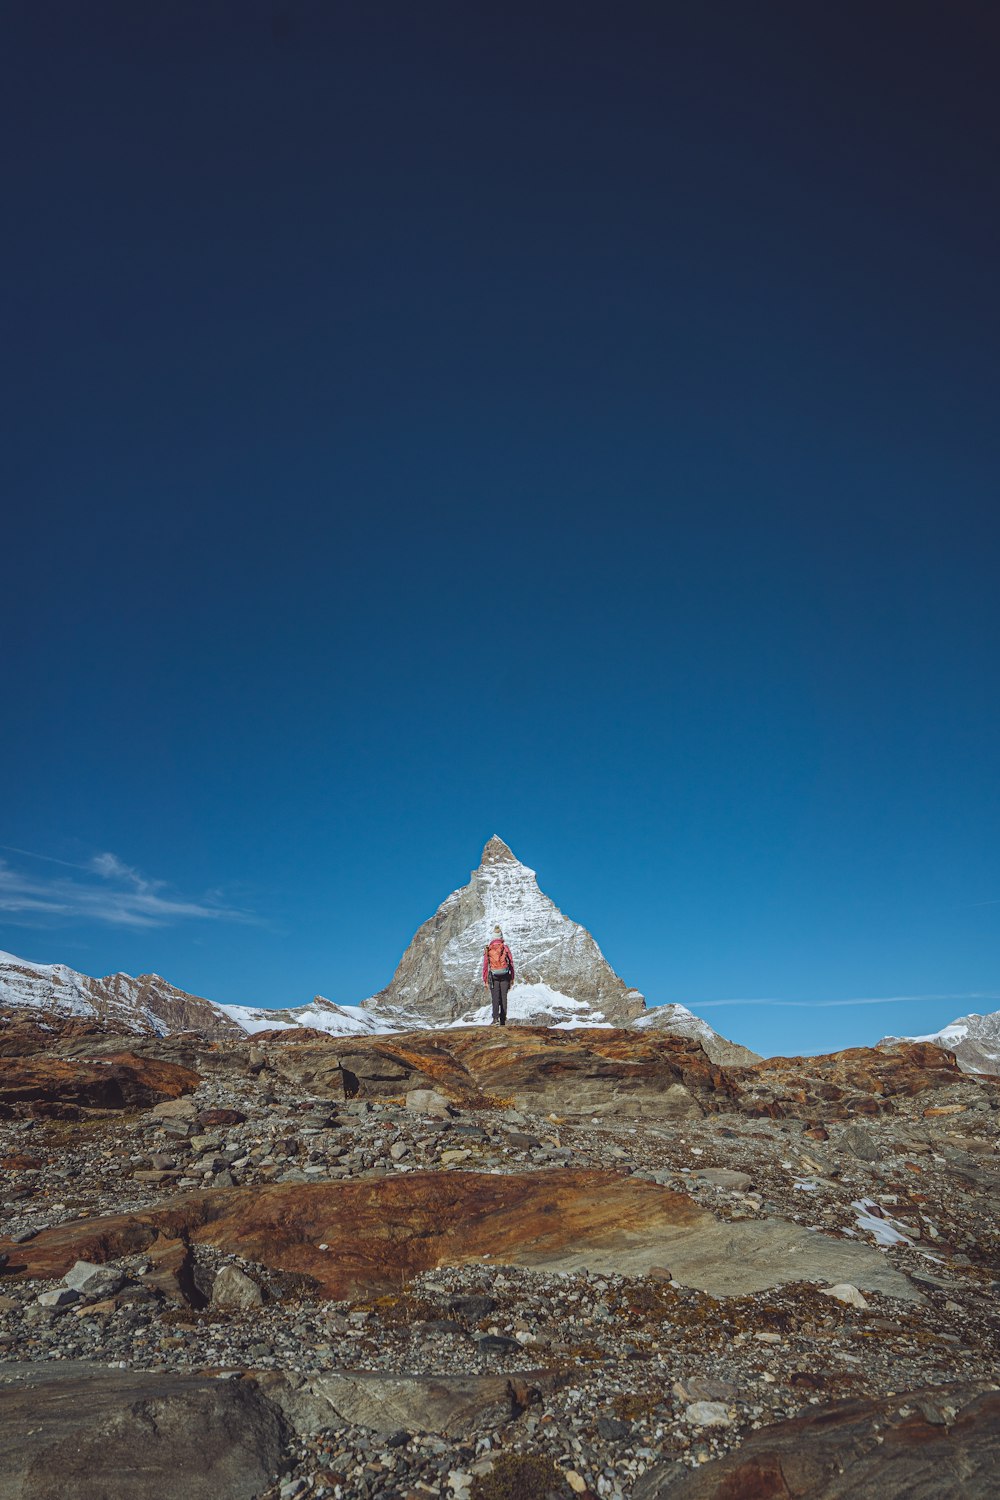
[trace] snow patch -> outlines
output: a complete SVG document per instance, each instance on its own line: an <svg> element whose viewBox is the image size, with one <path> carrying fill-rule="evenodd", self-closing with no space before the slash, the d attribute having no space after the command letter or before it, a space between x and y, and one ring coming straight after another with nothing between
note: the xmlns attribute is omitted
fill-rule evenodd
<svg viewBox="0 0 1000 1500"><path fill-rule="evenodd" d="M515 984L508 993L508 1022L548 1026L552 1029L593 1028L611 1028L602 1012L593 1010L588 1003L560 992L542 982ZM447 1029L473 1025L490 1025L492 1020L492 1002L489 1001L448 1025Z"/></svg>

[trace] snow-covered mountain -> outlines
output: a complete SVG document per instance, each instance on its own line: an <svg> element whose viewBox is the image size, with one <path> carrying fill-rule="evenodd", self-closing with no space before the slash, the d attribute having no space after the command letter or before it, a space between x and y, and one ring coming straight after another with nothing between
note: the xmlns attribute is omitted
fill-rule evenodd
<svg viewBox="0 0 1000 1500"><path fill-rule="evenodd" d="M136 977L119 973L99 978L88 976L61 964L38 964L0 951L0 1005L56 1012L61 1015L116 1024L132 1032L161 1035L190 1029L210 1038L241 1035L241 1029L236 1020L225 1015L225 1008L174 987L158 975L149 974Z"/></svg>
<svg viewBox="0 0 1000 1500"><path fill-rule="evenodd" d="M611 969L589 931L563 914L539 889L534 871L519 862L505 842L495 835L485 846L479 867L471 873L470 883L448 896L431 918L420 927L404 953L389 986L363 1004L365 1008L389 1017L419 1017L423 1023L453 1023L480 1010L488 998L481 981L482 955L495 925L500 925L514 957L517 982L510 995L509 1014L539 1015L539 1025L555 994L560 997L558 1007L586 1008L592 1024L624 1025L644 1012L643 995L627 986Z"/></svg>
<svg viewBox="0 0 1000 1500"><path fill-rule="evenodd" d="M923 1036L883 1038L877 1045L883 1048L889 1048L901 1042L929 1042L953 1053L960 1068L967 1073L1000 1075L1000 1011L983 1015L971 1014L954 1020L937 1032Z"/></svg>
<svg viewBox="0 0 1000 1500"><path fill-rule="evenodd" d="M90 977L61 964L37 964L0 951L0 1006L35 1010L108 1023L139 1034L165 1035L190 1030L208 1038L234 1038L263 1031L305 1027L345 1036L392 1030L356 1006L340 1007L318 995L310 1005L286 1009L268 1009L218 1003L184 992L157 975L131 976L121 973L101 978Z"/></svg>

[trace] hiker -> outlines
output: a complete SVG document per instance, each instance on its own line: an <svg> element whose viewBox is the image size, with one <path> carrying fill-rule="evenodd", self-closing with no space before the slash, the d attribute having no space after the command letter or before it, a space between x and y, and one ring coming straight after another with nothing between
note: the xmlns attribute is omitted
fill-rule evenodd
<svg viewBox="0 0 1000 1500"><path fill-rule="evenodd" d="M506 1025L508 992L515 979L514 963L510 949L505 941L500 927L495 925L492 936L484 950L482 972L483 982L490 992L492 1003L492 1024Z"/></svg>

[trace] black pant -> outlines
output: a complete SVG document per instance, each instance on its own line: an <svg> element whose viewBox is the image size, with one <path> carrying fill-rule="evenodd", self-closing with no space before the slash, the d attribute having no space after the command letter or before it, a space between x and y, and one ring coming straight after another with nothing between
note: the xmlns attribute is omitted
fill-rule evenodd
<svg viewBox="0 0 1000 1500"><path fill-rule="evenodd" d="M490 973L490 989L492 1001L492 1019L502 1025L506 1025L507 1013L507 1000L510 983L509 973L496 974Z"/></svg>

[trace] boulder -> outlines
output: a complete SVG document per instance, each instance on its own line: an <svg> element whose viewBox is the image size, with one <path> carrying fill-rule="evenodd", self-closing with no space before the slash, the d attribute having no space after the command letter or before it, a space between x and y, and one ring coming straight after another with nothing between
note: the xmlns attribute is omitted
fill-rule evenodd
<svg viewBox="0 0 1000 1500"><path fill-rule="evenodd" d="M258 1284L233 1264L227 1264L219 1270L212 1287L211 1302L213 1306L246 1309L263 1306L263 1296Z"/></svg>
<svg viewBox="0 0 1000 1500"><path fill-rule="evenodd" d="M281 1471L291 1430L283 1414L252 1381L211 1379L200 1376L112 1369L99 1364L65 1361L55 1365L0 1364L0 1500L102 1500L127 1496L129 1500L255 1500Z"/></svg>

